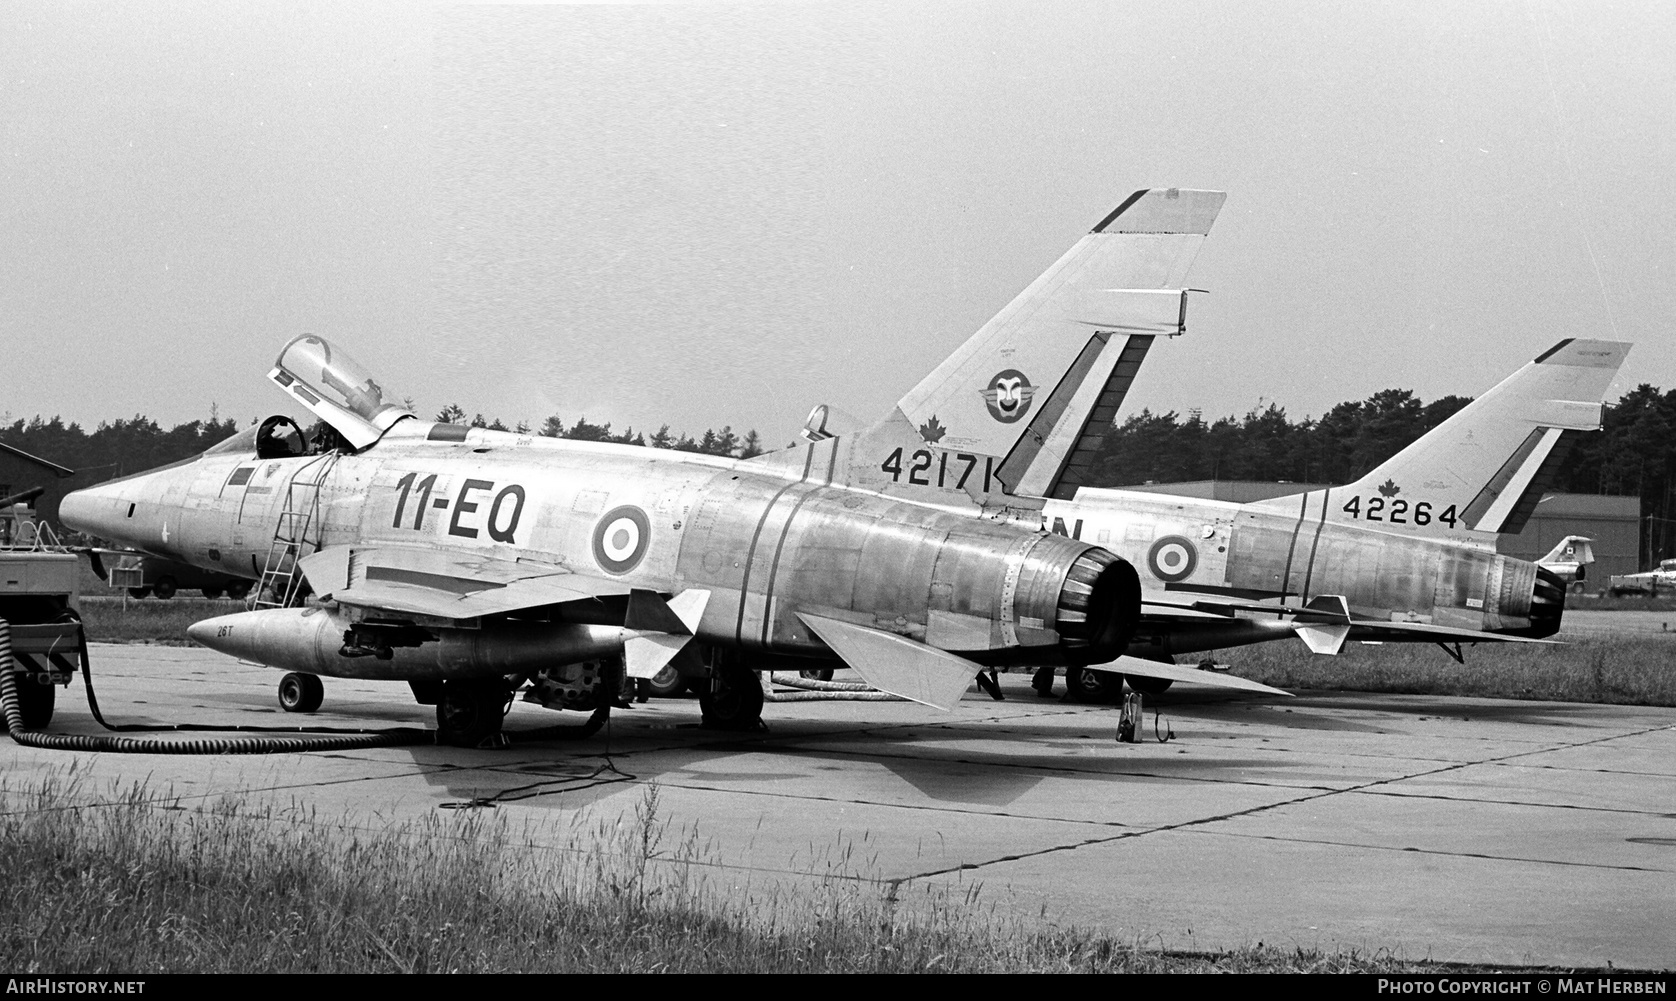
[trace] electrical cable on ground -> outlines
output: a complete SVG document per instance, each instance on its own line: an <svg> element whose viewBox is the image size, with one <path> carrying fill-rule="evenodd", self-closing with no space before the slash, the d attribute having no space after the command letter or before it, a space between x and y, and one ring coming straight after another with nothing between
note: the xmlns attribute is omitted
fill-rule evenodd
<svg viewBox="0 0 1676 1001"><path fill-rule="evenodd" d="M53 734L24 729L17 691L17 673L12 669L11 624L0 618L0 702L9 735L19 745L44 749L160 754L255 754L345 750L435 744L435 736L429 729L397 728L376 731L305 727L214 726L193 724L119 725L109 723L101 714L94 691L85 633L78 628L78 649L89 708L94 718L104 729L122 734L175 732L246 733L254 736L239 738L160 739L155 737Z"/></svg>

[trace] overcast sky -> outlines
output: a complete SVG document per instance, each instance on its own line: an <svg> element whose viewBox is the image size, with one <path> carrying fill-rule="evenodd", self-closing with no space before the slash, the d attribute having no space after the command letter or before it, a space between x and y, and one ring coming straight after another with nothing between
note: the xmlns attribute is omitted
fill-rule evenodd
<svg viewBox="0 0 1676 1001"><path fill-rule="evenodd" d="M337 339L428 415L450 402L506 420L581 417L644 429L758 428L770 444L788 439L815 402L875 418L1136 187L1223 188L1230 196L1196 264L1189 335L1153 350L1127 407L1237 415L1272 400L1297 419L1387 387L1473 396L1564 336L1636 341L1613 397L1641 382L1676 389L1676 5L1665 3L1220 3L1033 3L442 7L8 3L0 14L1 414L60 414L87 424L142 412L167 425L218 412L243 420L284 407L263 377L283 341L306 330Z"/></svg>

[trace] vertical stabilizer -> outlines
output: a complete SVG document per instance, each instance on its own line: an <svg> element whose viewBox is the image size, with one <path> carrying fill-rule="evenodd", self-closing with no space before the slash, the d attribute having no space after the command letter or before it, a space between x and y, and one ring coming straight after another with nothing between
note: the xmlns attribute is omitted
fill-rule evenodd
<svg viewBox="0 0 1676 1001"><path fill-rule="evenodd" d="M1515 533L1520 531L1579 435L1600 428L1604 396L1629 350L1629 343L1568 338L1548 350L1355 483L1310 494L1305 502L1306 520L1320 518L1413 535L1457 538L1467 533ZM1295 497L1261 502L1261 506L1297 512L1299 501Z"/></svg>
<svg viewBox="0 0 1676 1001"><path fill-rule="evenodd" d="M992 491L1021 496L1049 496L1080 459L1083 467L1115 414L1154 337L1181 334L1186 323L1187 273L1226 197L1223 192L1151 188L1134 193L903 398L888 417L854 438L847 479L895 493L962 492L975 496Z"/></svg>

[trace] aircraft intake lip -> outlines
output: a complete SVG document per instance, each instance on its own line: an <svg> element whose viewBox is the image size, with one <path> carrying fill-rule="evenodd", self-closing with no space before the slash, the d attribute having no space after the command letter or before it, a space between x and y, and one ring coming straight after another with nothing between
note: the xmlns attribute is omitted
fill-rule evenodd
<svg viewBox="0 0 1676 1001"><path fill-rule="evenodd" d="M1141 589L1138 574L1127 561L1103 549L1091 547L1076 557L1069 569L1058 599L1057 620L1061 652L1068 664L1103 663L1114 659L1124 652L1138 625L1140 614Z"/></svg>

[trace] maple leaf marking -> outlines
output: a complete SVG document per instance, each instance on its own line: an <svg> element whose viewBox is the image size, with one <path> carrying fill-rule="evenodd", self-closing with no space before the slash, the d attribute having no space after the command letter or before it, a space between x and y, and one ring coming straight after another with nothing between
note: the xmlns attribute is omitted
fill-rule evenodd
<svg viewBox="0 0 1676 1001"><path fill-rule="evenodd" d="M1377 488L1379 493L1386 497L1390 497L1394 496L1400 492L1400 487L1397 486L1392 479L1388 478L1386 482Z"/></svg>
<svg viewBox="0 0 1676 1001"><path fill-rule="evenodd" d="M945 435L946 429L938 421L936 415L932 415L930 419L919 428L920 433L925 441L929 443L936 443Z"/></svg>

